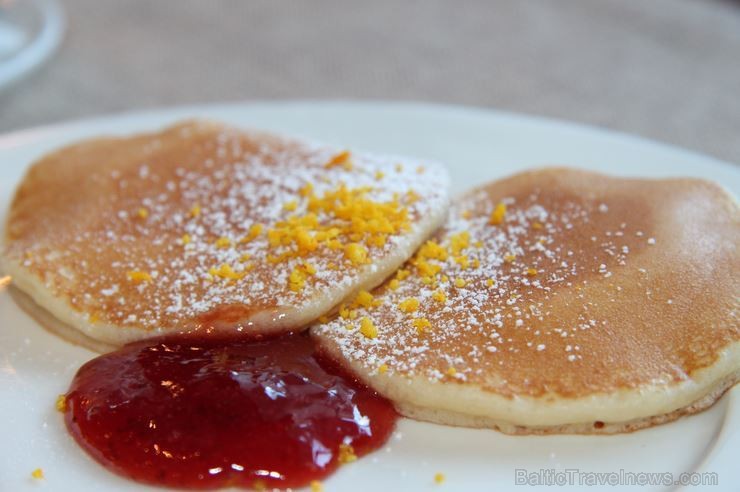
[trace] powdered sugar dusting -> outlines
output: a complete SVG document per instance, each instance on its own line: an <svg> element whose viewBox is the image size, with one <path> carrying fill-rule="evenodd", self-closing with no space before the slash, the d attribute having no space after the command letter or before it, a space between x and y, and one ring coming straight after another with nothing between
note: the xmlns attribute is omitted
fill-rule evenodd
<svg viewBox="0 0 740 492"><path fill-rule="evenodd" d="M471 378L488 387L503 387L508 383L491 375L500 372L494 368L528 358L543 357L575 364L583 358L578 340L585 331L608 330L608 319L598 317L599 305L585 295L592 281L612 281L611 277L628 266L631 253L636 247L624 235L632 230L627 222L617 223L611 203L580 198L566 199L536 188L529 194L492 199L486 190L479 190L454 205L447 226L421 249L396 277L375 293L371 306L353 305L348 313L313 328L315 334L330 339L348 360L359 363L371 374L381 365L385 371L425 377L431 380ZM377 336L369 338L356 331L356 319L370 318L377 328ZM563 305L576 314L574 318L562 318ZM611 283L608 290L619 293L623 287ZM418 308L414 309L409 299L418 299Z"/></svg>
<svg viewBox="0 0 740 492"><path fill-rule="evenodd" d="M197 323L200 316L235 305L241 314L280 307L300 308L321 293L349 291L357 284L359 274L404 246L418 233L418 220L446 209L448 178L441 166L406 159L346 152L341 149L193 123L135 142L118 141L86 169L88 181L98 183L100 190L79 190L79 196L59 196L55 212L58 231L45 229L43 236L20 237L10 244L7 254L24 262L57 295L69 295L70 305L88 314L92 323L103 320L116 325L157 329L185 328ZM394 223L367 213L359 233L354 216L340 207L344 206L396 215ZM69 192L73 184L61 182L46 190L51 198ZM127 159L108 159L117 152L129 152Z"/></svg>

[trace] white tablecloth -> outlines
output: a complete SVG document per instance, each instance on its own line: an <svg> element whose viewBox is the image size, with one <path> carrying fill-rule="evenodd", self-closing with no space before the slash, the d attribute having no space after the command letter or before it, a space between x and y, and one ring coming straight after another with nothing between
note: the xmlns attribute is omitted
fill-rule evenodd
<svg viewBox="0 0 740 492"><path fill-rule="evenodd" d="M471 0L277 1L128 0L124 2L101 2L97 0L67 0L63 2L68 18L68 32L58 54L44 67L18 85L0 94L0 131L118 111L189 103L286 98L369 98L419 100L490 107L568 119L613 128L682 146L740 163L740 2L728 0L552 0L509 1Z"/></svg>

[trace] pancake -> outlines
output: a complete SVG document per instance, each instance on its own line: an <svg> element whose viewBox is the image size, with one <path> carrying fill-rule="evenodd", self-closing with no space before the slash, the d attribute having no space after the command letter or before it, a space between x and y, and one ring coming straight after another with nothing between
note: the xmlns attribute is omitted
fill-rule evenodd
<svg viewBox="0 0 740 492"><path fill-rule="evenodd" d="M393 278L364 299L350 303L332 320L314 325L311 333L328 353L344 363L365 382L396 403L398 410L408 417L451 425L494 428L512 434L625 432L668 421L709 407L740 377L740 325L738 318L740 275L738 207L734 199L717 185L696 179L643 180L618 178L568 169L546 169L516 175L467 193L452 205L449 221Z"/></svg>
<svg viewBox="0 0 740 492"><path fill-rule="evenodd" d="M1 268L12 277L21 304L54 329L83 344L100 350L151 336L198 331L260 335L300 329L358 290L375 287L405 261L446 218L448 177L440 165L402 158L368 155L264 133L248 132L211 122L188 121L159 132L123 138L101 138L74 144L43 157L28 170L12 201L6 226Z"/></svg>

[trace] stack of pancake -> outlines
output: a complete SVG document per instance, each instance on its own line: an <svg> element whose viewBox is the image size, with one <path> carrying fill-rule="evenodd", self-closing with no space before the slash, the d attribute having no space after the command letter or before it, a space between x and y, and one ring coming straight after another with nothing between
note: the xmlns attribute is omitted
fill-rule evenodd
<svg viewBox="0 0 740 492"><path fill-rule="evenodd" d="M30 167L12 203L6 227L1 269L13 277L15 299L44 325L70 339L102 351L142 338L183 333L265 335L308 329L319 345L366 383L392 400L405 416L446 424L495 428L508 433L608 433L629 431L671 420L707 408L740 379L739 258L736 249L740 235L737 202L718 185L695 179L652 180L624 179L568 169L548 169L520 174L467 192L448 207L448 177L442 165L410 159L373 155L200 121L188 121L154 134L84 141L48 155Z"/></svg>

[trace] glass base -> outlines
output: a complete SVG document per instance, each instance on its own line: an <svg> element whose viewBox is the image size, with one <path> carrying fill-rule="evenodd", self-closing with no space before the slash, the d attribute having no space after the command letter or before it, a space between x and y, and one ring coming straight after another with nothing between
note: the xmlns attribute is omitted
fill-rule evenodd
<svg viewBox="0 0 740 492"><path fill-rule="evenodd" d="M0 0L0 90L19 80L45 62L53 53L60 43L64 32L64 16L57 0Z"/></svg>

